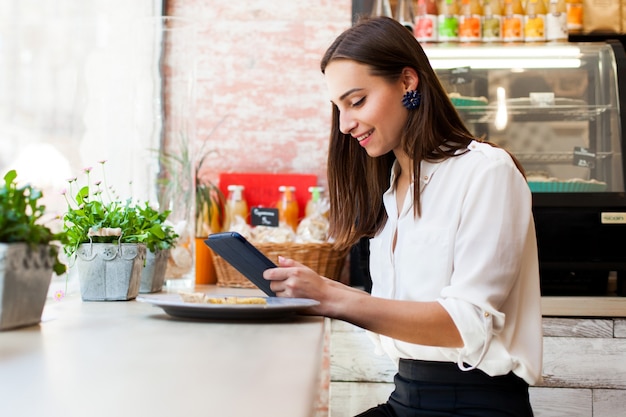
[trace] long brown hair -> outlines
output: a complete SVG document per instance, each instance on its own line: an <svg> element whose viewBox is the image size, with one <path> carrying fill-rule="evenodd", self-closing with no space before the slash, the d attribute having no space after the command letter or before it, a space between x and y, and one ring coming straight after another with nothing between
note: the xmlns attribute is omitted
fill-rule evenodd
<svg viewBox="0 0 626 417"><path fill-rule="evenodd" d="M410 67L417 72L419 79L417 90L421 93L421 104L417 110L410 111L401 138L402 148L413 161L414 201L415 215L419 216L421 212L419 179L421 160L439 161L456 155L475 139L465 126L432 68L422 48L411 32L392 18L362 18L356 25L342 33L329 47L321 61L321 70L324 74L327 65L334 60L345 59L368 65L372 74L386 78L391 82L398 81L403 68ZM393 152L375 158L369 157L354 139L339 130L339 109L333 103L327 174L329 189L331 234L340 248L354 245L362 237L372 237L384 226L387 216L382 203L382 194L389 188L391 168L395 160Z"/></svg>

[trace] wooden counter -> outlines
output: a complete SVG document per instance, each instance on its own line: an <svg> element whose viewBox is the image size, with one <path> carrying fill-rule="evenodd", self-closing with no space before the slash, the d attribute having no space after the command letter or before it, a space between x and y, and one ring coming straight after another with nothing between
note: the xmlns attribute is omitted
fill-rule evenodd
<svg viewBox="0 0 626 417"><path fill-rule="evenodd" d="M0 333L0 414L13 417L49 416L56 417L144 416L148 417L203 416L237 417L241 416L310 417L319 385L324 329L324 318L296 316L288 320L258 322L181 320L167 315L159 308L135 301L103 302L83 302L77 294L59 301L48 301L40 325ZM241 295L261 295L258 290L239 290L202 287L203 291Z"/></svg>

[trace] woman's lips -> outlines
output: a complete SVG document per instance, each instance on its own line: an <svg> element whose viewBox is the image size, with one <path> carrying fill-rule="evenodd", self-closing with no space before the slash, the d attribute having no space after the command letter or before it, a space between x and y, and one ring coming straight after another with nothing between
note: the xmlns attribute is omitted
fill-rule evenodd
<svg viewBox="0 0 626 417"><path fill-rule="evenodd" d="M356 136L354 136L362 147L365 147L369 142L374 129L372 129L364 134Z"/></svg>

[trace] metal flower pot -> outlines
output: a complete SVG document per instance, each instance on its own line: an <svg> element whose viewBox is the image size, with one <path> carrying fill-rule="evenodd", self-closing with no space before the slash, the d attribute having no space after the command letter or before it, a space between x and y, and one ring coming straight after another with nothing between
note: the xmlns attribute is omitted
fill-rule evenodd
<svg viewBox="0 0 626 417"><path fill-rule="evenodd" d="M146 255L145 267L143 268L140 285L139 293L152 293L159 292L162 290L165 280L165 275L170 252L170 248L163 250L158 250L154 252L147 250Z"/></svg>
<svg viewBox="0 0 626 417"><path fill-rule="evenodd" d="M0 330L4 330L34 325L40 322L49 287L53 272L54 259L49 253L49 245L40 245L33 249L27 243L0 243Z"/></svg>
<svg viewBox="0 0 626 417"><path fill-rule="evenodd" d="M81 297L85 301L101 301L130 300L135 298L138 294L144 262L146 255L146 248L145 244L125 243L86 243L78 246L76 262L78 269Z"/></svg>

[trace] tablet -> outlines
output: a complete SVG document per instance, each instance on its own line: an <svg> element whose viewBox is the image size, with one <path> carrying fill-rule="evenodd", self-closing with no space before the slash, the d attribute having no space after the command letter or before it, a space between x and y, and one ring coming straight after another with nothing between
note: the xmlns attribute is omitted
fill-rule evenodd
<svg viewBox="0 0 626 417"><path fill-rule="evenodd" d="M240 234L236 232L223 232L209 235L205 242L206 245L225 260L266 294L271 297L277 296L270 288L270 281L263 278L263 272L267 269L276 267L276 265Z"/></svg>

